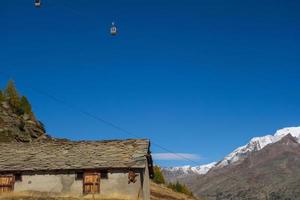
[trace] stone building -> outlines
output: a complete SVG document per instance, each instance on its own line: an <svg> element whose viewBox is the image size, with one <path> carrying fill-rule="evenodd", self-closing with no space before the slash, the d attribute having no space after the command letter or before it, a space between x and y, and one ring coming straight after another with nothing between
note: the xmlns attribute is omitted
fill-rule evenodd
<svg viewBox="0 0 300 200"><path fill-rule="evenodd" d="M153 167L152 158L150 152L150 141L141 139L130 139L128 140L94 141L61 141L22 143L0 143L0 192L23 192L32 191L45 192L60 195L79 195L77 196L92 194L108 197L119 197L131 199L137 199L150 200L150 180L153 176Z"/></svg>

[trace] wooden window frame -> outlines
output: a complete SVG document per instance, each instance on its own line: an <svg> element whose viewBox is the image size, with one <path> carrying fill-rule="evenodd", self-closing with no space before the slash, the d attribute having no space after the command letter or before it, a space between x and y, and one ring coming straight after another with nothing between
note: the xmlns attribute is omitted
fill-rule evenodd
<svg viewBox="0 0 300 200"><path fill-rule="evenodd" d="M83 177L83 193L86 194L99 194L100 192L100 187L101 177L101 173L99 172L84 172ZM98 181L96 182L90 183L89 181L88 183L84 181L86 181L86 176L88 175L93 175L97 176ZM88 192L87 193L86 188L85 186L87 185L93 185L95 187L96 185L97 191L95 192Z"/></svg>
<svg viewBox="0 0 300 200"><path fill-rule="evenodd" d="M1 187L0 192L1 194L2 192L2 188L7 188L9 189L8 192L12 192L14 191L15 177L14 175L0 175L0 179L3 178L12 178L11 181L11 183L5 184L1 184L0 182L0 189Z"/></svg>

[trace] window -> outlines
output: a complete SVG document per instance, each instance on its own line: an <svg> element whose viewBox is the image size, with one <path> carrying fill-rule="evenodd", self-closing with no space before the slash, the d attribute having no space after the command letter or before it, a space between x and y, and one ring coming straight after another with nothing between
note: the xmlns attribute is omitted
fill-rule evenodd
<svg viewBox="0 0 300 200"><path fill-rule="evenodd" d="M94 172L86 172L88 173L84 173L83 186L83 193L86 194L95 194L100 192L100 173Z"/></svg>
<svg viewBox="0 0 300 200"><path fill-rule="evenodd" d="M15 182L21 182L22 180L22 174L21 173L17 173L16 175L15 173Z"/></svg>
<svg viewBox="0 0 300 200"><path fill-rule="evenodd" d="M101 170L100 173L101 179L108 179L108 171L106 170Z"/></svg>
<svg viewBox="0 0 300 200"><path fill-rule="evenodd" d="M77 172L76 175L75 180L83 180L83 172Z"/></svg>
<svg viewBox="0 0 300 200"><path fill-rule="evenodd" d="M13 191L14 185L15 179L14 181L14 176L10 175L0 175L0 193L5 192L9 192Z"/></svg>

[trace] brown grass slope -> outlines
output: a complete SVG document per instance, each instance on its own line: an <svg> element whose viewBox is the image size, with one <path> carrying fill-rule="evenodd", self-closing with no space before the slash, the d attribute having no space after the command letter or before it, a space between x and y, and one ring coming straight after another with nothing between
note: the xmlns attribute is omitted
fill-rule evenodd
<svg viewBox="0 0 300 200"><path fill-rule="evenodd" d="M195 200L195 198L187 196L187 195L175 192L174 191L170 189L165 186L156 184L155 183L151 183L151 200Z"/></svg>

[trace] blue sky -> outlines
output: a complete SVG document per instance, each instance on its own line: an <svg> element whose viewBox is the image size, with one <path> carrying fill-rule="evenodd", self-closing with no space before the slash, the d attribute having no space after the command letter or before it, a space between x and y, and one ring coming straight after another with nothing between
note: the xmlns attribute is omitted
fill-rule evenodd
<svg viewBox="0 0 300 200"><path fill-rule="evenodd" d="M54 136L75 139L99 139L130 138L129 135L81 114L79 110L84 110L110 121L143 138L149 138L156 143L175 152L184 154L200 164L205 164L220 159L235 148L245 143L252 137L272 133L278 128L300 125L300 80L300 2L295 0L283 1L271 0L234 1L212 0L162 0L118 0L114 1L82 0L44 0L41 9L35 9L31 1L10 0L0 2L0 70L6 72L0 79L0 86L4 87L8 79L13 78L22 94L28 96L39 119L44 122L49 133ZM156 160L155 162L165 166L176 165L195 164L191 162L170 158L174 160ZM71 109L35 91L44 91L79 108ZM119 29L119 35L115 37L108 35L111 21L115 21ZM153 145L152 149L153 153L168 153Z"/></svg>

